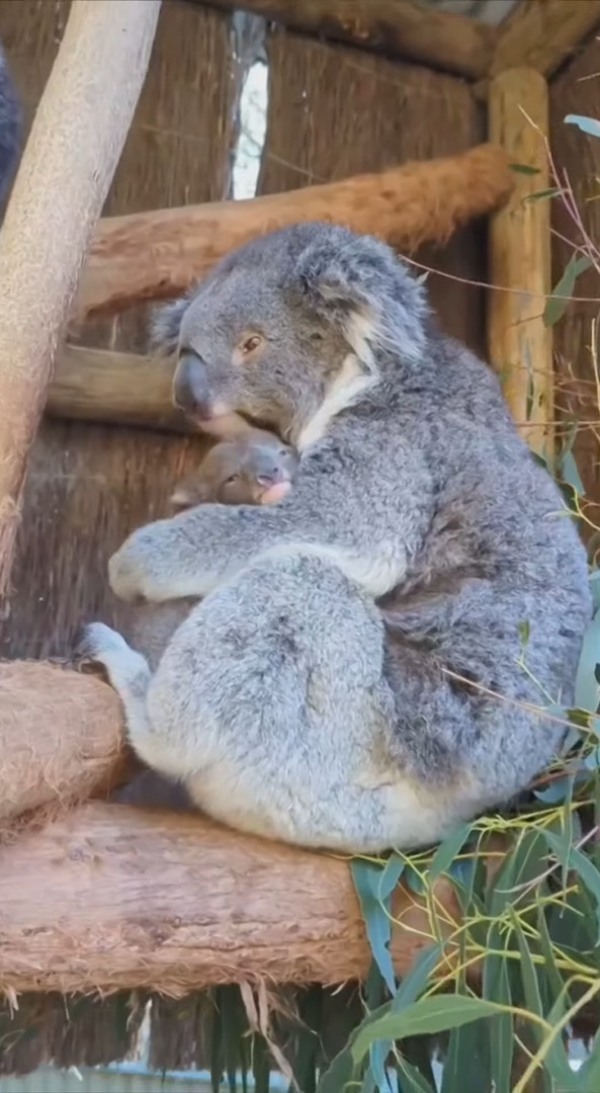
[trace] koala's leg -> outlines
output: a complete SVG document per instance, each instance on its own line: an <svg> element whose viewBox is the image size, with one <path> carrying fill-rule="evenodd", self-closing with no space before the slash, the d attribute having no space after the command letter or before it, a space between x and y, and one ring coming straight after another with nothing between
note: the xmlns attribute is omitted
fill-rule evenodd
<svg viewBox="0 0 600 1093"><path fill-rule="evenodd" d="M110 681L121 699L124 708L127 732L130 744L142 760L152 767L166 774L171 774L160 746L161 740L154 735L147 711L147 693L152 676L148 663L144 656L132 649L120 634L105 624L97 622L87 626L78 645L78 655L95 661L105 667Z"/></svg>
<svg viewBox="0 0 600 1093"><path fill-rule="evenodd" d="M346 851L380 851L395 845L407 847L431 842L443 827L437 802L390 760L388 746L395 712L383 665L383 625L373 603L334 566L318 557L293 552L260 560L197 606L172 638L148 687L147 706L152 744L151 757L148 738L132 741L147 762L183 781L192 800L208 814L239 829L304 845Z"/></svg>

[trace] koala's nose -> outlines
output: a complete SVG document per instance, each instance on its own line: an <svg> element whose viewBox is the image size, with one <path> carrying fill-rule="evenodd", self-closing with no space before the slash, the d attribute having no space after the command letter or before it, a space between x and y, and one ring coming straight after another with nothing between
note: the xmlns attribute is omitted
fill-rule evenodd
<svg viewBox="0 0 600 1093"><path fill-rule="evenodd" d="M173 380L173 400L176 406L185 413L200 419L209 419L212 415L212 401L210 395L206 365L200 356L189 352L178 361Z"/></svg>
<svg viewBox="0 0 600 1093"><path fill-rule="evenodd" d="M274 466L264 470L257 474L256 479L258 484L263 487L267 487L281 482L285 480L285 475L282 468L278 466Z"/></svg>

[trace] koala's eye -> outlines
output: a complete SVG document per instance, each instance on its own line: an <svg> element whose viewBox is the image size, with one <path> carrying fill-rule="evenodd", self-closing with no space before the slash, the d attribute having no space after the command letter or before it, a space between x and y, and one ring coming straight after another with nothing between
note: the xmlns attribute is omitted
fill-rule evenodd
<svg viewBox="0 0 600 1093"><path fill-rule="evenodd" d="M263 344L263 338L257 334L253 334L246 337L240 344L239 348L242 354L245 355L252 353Z"/></svg>

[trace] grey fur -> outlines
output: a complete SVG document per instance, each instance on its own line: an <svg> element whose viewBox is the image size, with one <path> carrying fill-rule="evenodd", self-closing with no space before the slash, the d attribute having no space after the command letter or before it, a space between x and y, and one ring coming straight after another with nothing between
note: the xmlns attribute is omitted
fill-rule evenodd
<svg viewBox="0 0 600 1093"><path fill-rule="evenodd" d="M329 225L313 223L263 237L228 257L169 320L167 342L196 355L203 382L216 404L271 425L302 452L296 487L284 502L272 508L204 506L137 530L109 561L110 582L117 596L161 602L182 596L206 596L175 632L153 677L126 643L92 628L87 649L104 662L124 701L133 746L152 767L183 780L196 804L233 826L307 845L371 852L424 845L441 838L455 823L500 804L527 785L561 747L563 730L522 706L573 701L573 678L591 606L585 554L558 490L516 433L495 376L467 350L439 333L428 309L425 291L385 245ZM252 330L268 339L258 360L232 364L232 350ZM530 628L526 649L522 647L523 622Z"/></svg>
<svg viewBox="0 0 600 1093"><path fill-rule="evenodd" d="M0 204L4 201L15 172L20 151L22 134L22 111L21 104L14 85L2 45L0 42Z"/></svg>

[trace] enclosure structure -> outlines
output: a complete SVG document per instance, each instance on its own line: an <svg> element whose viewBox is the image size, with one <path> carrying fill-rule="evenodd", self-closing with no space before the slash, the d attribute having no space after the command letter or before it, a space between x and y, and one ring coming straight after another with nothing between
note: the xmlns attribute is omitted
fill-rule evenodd
<svg viewBox="0 0 600 1093"><path fill-rule="evenodd" d="M295 220L326 217L380 235L430 272L431 293L443 326L501 369L511 408L535 449L552 445L556 381L585 343L586 308L577 305L555 346L540 316L553 283L549 204L527 199L550 185L545 140L551 130L575 186L595 171L594 149L557 123L571 110L583 113L598 63L598 0L517 0L499 27L408 0L249 2L233 19L233 4L150 0L75 0L54 5L0 0L0 33L31 117L41 102L0 235L0 272L4 305L0 319L0 574L4 592L0 674L0 814L4 827L0 881L0 983L7 1001L0 1069L31 1068L46 1057L77 1063L115 1057L131 1034L95 1007L73 1006L66 1033L61 994L118 991L116 1007L130 991L157 991L174 998L204 987L241 982L334 985L366 975L370 953L346 862L236 836L194 817L126 809L99 799L128 772L117 699L106 684L44 660L67 657L80 621L100 615L118 626L125 608L112 602L105 582L106 560L130 529L161 513L175 478L197 461L200 439L187 436L171 406L169 368L148 356L145 327L151 300L180 292L225 252L257 232ZM268 72L268 104L256 199L231 202L239 162L248 72ZM399 928L392 943L397 969L404 972L419 951L412 932ZM397 891L396 917L413 930L423 912L411 891ZM172 1039L156 1061L179 1066L186 1051ZM590 465L588 487L600 501L596 468ZM459 910L442 884L451 920ZM484 293L486 281L512 290ZM28 1027L27 1040L9 1034Z"/></svg>

